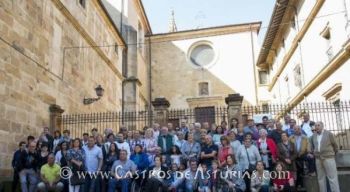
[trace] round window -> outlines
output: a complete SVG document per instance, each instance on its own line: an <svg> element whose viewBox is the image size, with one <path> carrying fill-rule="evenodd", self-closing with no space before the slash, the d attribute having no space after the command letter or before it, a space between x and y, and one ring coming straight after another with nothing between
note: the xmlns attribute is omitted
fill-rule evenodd
<svg viewBox="0 0 350 192"><path fill-rule="evenodd" d="M214 60L215 54L213 47L208 44L202 44L195 46L190 53L190 59L192 63L198 66L202 67L210 64Z"/></svg>

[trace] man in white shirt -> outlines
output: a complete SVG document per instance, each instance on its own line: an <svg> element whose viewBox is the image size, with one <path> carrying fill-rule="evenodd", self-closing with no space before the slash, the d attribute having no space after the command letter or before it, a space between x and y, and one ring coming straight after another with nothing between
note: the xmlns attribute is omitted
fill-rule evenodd
<svg viewBox="0 0 350 192"><path fill-rule="evenodd" d="M83 146L83 148L85 152L85 163L86 171L90 173L96 173L100 171L101 171L102 166L103 162L103 156L101 148L95 145L95 140L94 136L89 136L87 146ZM91 176L91 177L87 175L85 179L84 190L85 192L94 191L99 191L100 187L99 184L99 180L95 177Z"/></svg>
<svg viewBox="0 0 350 192"><path fill-rule="evenodd" d="M329 131L324 129L324 124L320 121L315 123L315 127L316 133L312 136L311 140L313 144L313 149L316 160L317 180L318 178L319 188L320 192L326 192L327 190L326 181L327 177L330 185L330 187L332 192L340 192L338 178L337 168L335 158L335 156L338 151L338 147L333 134Z"/></svg>
<svg viewBox="0 0 350 192"><path fill-rule="evenodd" d="M122 149L127 151L127 159L129 159L131 153L130 152L130 147L129 143L125 141L122 133L118 133L116 136L116 144L119 150L123 150Z"/></svg>
<svg viewBox="0 0 350 192"><path fill-rule="evenodd" d="M290 115L286 114L284 117L284 123L282 127L282 130L285 131L290 128L289 122L291 118L290 119Z"/></svg>
<svg viewBox="0 0 350 192"><path fill-rule="evenodd" d="M312 136L313 134L312 130L314 125L315 125L315 122L311 121L310 120L309 114L307 113L306 112L303 116L303 122L301 126L302 130L306 133L306 135L308 138Z"/></svg>

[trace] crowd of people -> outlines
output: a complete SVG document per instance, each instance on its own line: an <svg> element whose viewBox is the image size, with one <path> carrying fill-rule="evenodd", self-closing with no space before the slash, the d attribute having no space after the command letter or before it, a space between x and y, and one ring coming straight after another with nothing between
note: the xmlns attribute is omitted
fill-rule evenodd
<svg viewBox="0 0 350 192"><path fill-rule="evenodd" d="M223 122L219 124L181 122L180 126L174 127L172 123L162 126L156 123L151 127L146 127L142 130L130 130L126 127L122 127L116 132L107 127L102 135L95 127L90 133L84 133L81 138L71 138L69 130L64 130L62 134L58 130L51 134L46 126L39 137L28 136L26 141L20 141L18 150L14 154L12 164L14 170L13 191L20 185L22 192L47 191L51 190L58 191L76 192L80 191L89 192L112 192L118 189L123 192L130 192L130 183L134 180L142 187L142 191L168 191L177 192L198 191L207 192L211 191L236 192L250 191L255 192L280 191L296 191L303 188L303 176L317 176L320 192L326 192L328 187L335 192L339 192L339 187L334 157L338 149L333 134L326 130L323 123L311 121L308 114L304 114L302 124L298 125L295 119L291 119L289 115L285 115L284 121L277 122L264 116L261 123L255 123L253 119L247 119L247 125L243 126L236 118L232 119L229 123ZM141 173L145 173L146 177L140 177ZM81 173L90 173L83 177ZM138 178L134 178L135 174L139 174ZM233 172L242 174L228 174ZM284 173L282 178L279 173Z"/></svg>

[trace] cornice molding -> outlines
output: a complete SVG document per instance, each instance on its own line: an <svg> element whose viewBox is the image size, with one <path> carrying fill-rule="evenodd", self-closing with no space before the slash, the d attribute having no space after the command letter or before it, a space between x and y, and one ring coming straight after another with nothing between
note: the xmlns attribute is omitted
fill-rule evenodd
<svg viewBox="0 0 350 192"><path fill-rule="evenodd" d="M153 42L160 42L165 41L180 40L198 38L212 36L223 35L242 32L255 31L259 31L261 26L261 22L257 22L253 23L248 23L232 25L225 26L221 26L208 28L191 30L181 31L170 33L156 34L148 36L151 40Z"/></svg>

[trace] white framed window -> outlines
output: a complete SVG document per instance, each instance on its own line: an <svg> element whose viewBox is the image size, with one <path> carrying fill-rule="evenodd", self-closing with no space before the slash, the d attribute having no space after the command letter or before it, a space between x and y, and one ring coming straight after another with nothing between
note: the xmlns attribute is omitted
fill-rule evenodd
<svg viewBox="0 0 350 192"><path fill-rule="evenodd" d="M208 41L200 41L195 43L189 48L187 56L188 61L196 67L202 68L206 67L207 68L213 65L215 62L217 58L217 54L218 55L216 50L212 43Z"/></svg>

